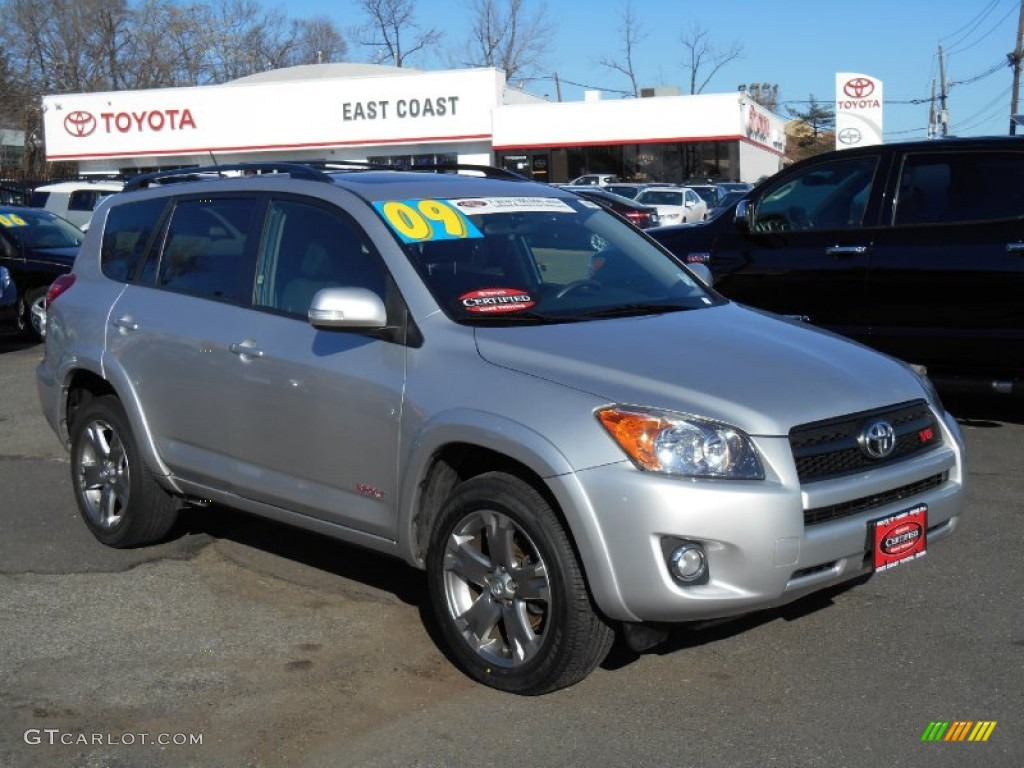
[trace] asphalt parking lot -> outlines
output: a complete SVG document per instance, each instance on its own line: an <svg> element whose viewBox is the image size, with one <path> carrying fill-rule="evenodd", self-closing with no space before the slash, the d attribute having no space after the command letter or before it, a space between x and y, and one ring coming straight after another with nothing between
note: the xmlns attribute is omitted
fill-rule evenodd
<svg viewBox="0 0 1024 768"><path fill-rule="evenodd" d="M32 374L43 348L0 342L0 766L155 768L166 766L548 766L987 766L1024 766L1024 572L1019 551L1024 531L1024 407L1009 400L957 398L946 403L961 422L968 445L968 511L954 537L934 545L926 557L848 589L717 626L679 629L666 646L638 657L617 646L602 668L573 688L540 698L514 698L473 684L452 666L433 639L422 578L406 565L220 508L190 512L168 542L144 550L114 551L97 544L78 517L70 488L66 455L39 413ZM996 722L986 742L922 742L922 734L936 721Z"/></svg>

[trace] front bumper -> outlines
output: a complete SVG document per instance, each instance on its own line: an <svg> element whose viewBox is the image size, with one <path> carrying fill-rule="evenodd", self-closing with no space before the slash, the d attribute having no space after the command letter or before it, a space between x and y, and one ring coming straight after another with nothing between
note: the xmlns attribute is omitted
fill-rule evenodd
<svg viewBox="0 0 1024 768"><path fill-rule="evenodd" d="M962 511L964 497L962 443L955 421L948 417L943 426L945 441L941 448L893 465L799 486L787 438L755 438L767 471L765 481L721 481L674 478L638 470L629 462L600 467L575 474L589 505L594 539L604 545L583 555L596 603L609 618L635 622L686 622L726 617L783 604L815 591L872 572L868 528L870 521L925 503L928 508L928 547L952 533ZM684 586L671 577L666 562L664 540L696 542L705 549L709 570L707 583ZM805 524L805 511L841 507L849 502L854 511L816 524ZM606 569L599 578L590 577L595 568Z"/></svg>

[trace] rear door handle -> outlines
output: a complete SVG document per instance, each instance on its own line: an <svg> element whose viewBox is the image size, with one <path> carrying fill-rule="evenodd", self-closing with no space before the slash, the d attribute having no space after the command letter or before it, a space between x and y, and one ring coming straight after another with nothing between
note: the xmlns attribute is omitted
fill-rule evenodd
<svg viewBox="0 0 1024 768"><path fill-rule="evenodd" d="M860 245L856 246L846 246L834 245L826 248L826 254L832 256L839 257L858 256L867 253L867 246Z"/></svg>
<svg viewBox="0 0 1024 768"><path fill-rule="evenodd" d="M261 349L251 346L249 346L245 343L233 343L229 345L229 351L243 358L258 358L262 357L264 353Z"/></svg>
<svg viewBox="0 0 1024 768"><path fill-rule="evenodd" d="M1017 242L1013 243L1008 243L1006 246L1006 252L1014 254L1020 254L1024 253L1024 242Z"/></svg>
<svg viewBox="0 0 1024 768"><path fill-rule="evenodd" d="M139 327L138 323L132 320L130 316L123 316L113 320L112 325L124 331L136 331Z"/></svg>

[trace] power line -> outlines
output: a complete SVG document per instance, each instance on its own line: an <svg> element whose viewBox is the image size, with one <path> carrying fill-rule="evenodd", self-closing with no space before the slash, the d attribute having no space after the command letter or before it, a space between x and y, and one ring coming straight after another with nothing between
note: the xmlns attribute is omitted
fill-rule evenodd
<svg viewBox="0 0 1024 768"><path fill-rule="evenodd" d="M966 39L980 26L988 15L995 10L996 1L994 0L977 17L970 30L968 30L960 41L954 41L950 43L947 52L950 55L968 50L977 45L999 29L1001 25L1014 11L1014 7L1012 7L987 31L971 43L966 43Z"/></svg>

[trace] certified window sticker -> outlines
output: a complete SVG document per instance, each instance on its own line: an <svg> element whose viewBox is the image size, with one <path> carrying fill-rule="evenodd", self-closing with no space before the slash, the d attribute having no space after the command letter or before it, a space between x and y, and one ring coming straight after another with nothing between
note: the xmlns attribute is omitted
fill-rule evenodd
<svg viewBox="0 0 1024 768"><path fill-rule="evenodd" d="M468 292L458 297L457 301L458 305L463 311L479 314L499 314L510 313L524 310L534 306L535 302L527 292L517 288L486 288Z"/></svg>

